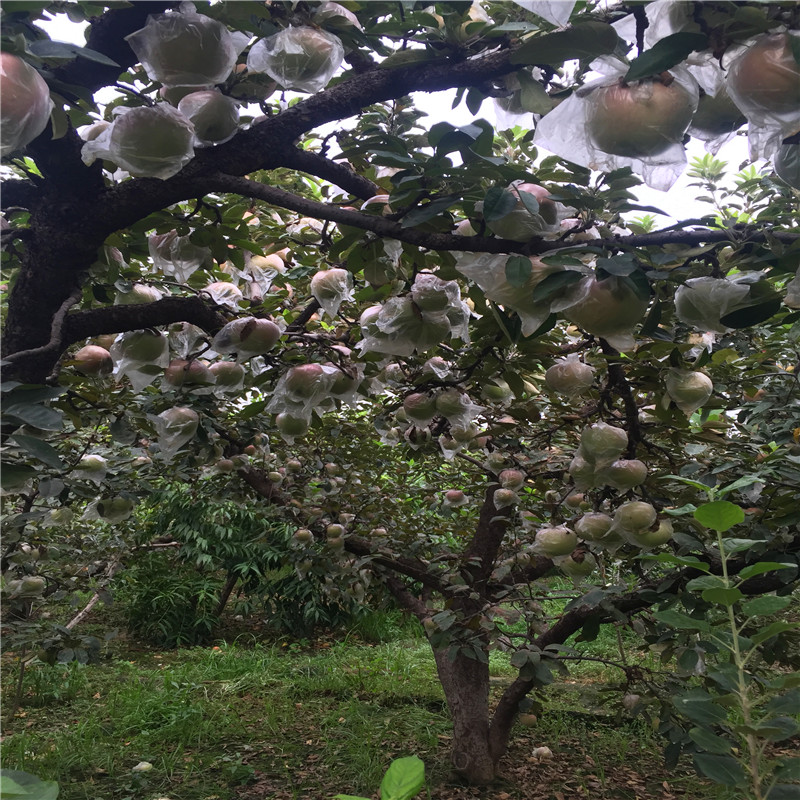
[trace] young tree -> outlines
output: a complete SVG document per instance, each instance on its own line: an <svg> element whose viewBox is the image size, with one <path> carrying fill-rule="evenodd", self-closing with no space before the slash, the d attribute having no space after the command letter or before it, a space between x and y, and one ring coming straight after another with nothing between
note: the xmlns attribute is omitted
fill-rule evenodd
<svg viewBox="0 0 800 800"><path fill-rule="evenodd" d="M780 617L798 580L798 394L800 15L796 3L688 3L659 0L653 3L200 3L70 4L69 17L90 21L85 49L51 41L35 21L66 9L8 2L3 7L4 305L4 482L12 532L4 553L8 599L29 602L60 585L42 554L64 509L90 501L86 519L123 520L158 475L193 483L210 474L230 476L230 492L282 506L297 528L291 557L302 574L325 575L332 588L360 596L378 582L425 625L454 724L453 766L471 782L492 781L518 711L576 654L566 643L577 634L589 640L601 624L629 624L699 680L693 695L675 681L659 711L672 756L689 750L702 773L765 797L776 779L762 773L763 742L792 736L790 681L751 682L757 664L783 658L794 623ZM725 165L709 154L691 167L709 213L659 229L631 191L643 181L666 190L686 166L685 141L698 137L714 154L724 140L747 133L752 156L772 163L727 177ZM488 651L507 648L520 672L490 714ZM539 605L554 569L576 580L576 596L554 620ZM423 93L472 114L471 124L424 124L417 102ZM629 696L655 682L622 663ZM732 702L744 720L725 720Z"/></svg>

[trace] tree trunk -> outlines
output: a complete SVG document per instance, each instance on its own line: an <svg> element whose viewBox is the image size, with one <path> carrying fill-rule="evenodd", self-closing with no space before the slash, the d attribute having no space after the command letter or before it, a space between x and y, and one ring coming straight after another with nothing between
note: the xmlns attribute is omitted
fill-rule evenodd
<svg viewBox="0 0 800 800"><path fill-rule="evenodd" d="M496 778L497 762L502 754L491 751L489 733L489 675L488 664L466 657L460 651L454 661L449 658L447 649L433 650L440 681L444 691L453 724L453 740L451 760L456 772L471 784L488 784Z"/></svg>

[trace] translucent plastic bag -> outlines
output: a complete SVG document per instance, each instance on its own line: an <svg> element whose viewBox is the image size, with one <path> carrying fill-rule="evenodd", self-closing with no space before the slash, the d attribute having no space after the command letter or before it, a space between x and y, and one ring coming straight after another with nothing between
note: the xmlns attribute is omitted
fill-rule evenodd
<svg viewBox="0 0 800 800"><path fill-rule="evenodd" d="M683 323L694 327L701 331L724 333L730 330L720 322L721 318L742 305L749 292L749 285L737 283L724 278L701 277L690 279L676 290L674 300L676 316Z"/></svg>
<svg viewBox="0 0 800 800"><path fill-rule="evenodd" d="M312 295L322 307L324 313L333 318L337 315L342 302L349 302L354 299L353 288L353 275L342 267L319 271L313 276L310 285Z"/></svg>
<svg viewBox="0 0 800 800"><path fill-rule="evenodd" d="M2 94L2 105L0 105L0 155L5 156L26 146L43 132L48 123L53 105L47 84L38 72L24 60L12 54L4 52L0 56L0 90Z"/></svg>
<svg viewBox="0 0 800 800"><path fill-rule="evenodd" d="M150 79L169 86L206 88L225 81L236 63L239 47L225 25L204 15L198 14L192 3L181 3L180 11L157 16L149 16L145 27L127 36L126 40L145 69Z"/></svg>
<svg viewBox="0 0 800 800"><path fill-rule="evenodd" d="M222 354L236 353L239 360L245 360L253 356L265 353L273 348L282 334L282 328L272 320L252 317L246 317L231 321L222 328L213 339L212 346L215 351Z"/></svg>
<svg viewBox="0 0 800 800"><path fill-rule="evenodd" d="M164 275L172 277L182 283L187 282L193 273L200 268L210 267L213 262L210 248L198 246L192 243L189 235L181 236L174 230L161 234L151 234L148 238L148 249L155 268L161 271Z"/></svg>
<svg viewBox="0 0 800 800"><path fill-rule="evenodd" d="M341 373L337 367L315 363L293 366L283 374L275 388L271 399L265 410L268 413L285 413L295 419L309 421L313 412L331 407L331 389Z"/></svg>
<svg viewBox="0 0 800 800"><path fill-rule="evenodd" d="M314 13L314 22L339 29L340 28L345 29L349 27L353 27L363 31L363 27L355 14L336 2L330 2L326 1L319 4Z"/></svg>
<svg viewBox="0 0 800 800"><path fill-rule="evenodd" d="M774 169L778 176L788 184L794 188L800 190L800 144L783 144L776 153L774 159Z"/></svg>
<svg viewBox="0 0 800 800"><path fill-rule="evenodd" d="M83 162L89 166L98 158L110 161L134 177L150 177L165 180L178 173L193 157L194 126L186 117L168 104L160 103L155 106L123 109L110 126L104 130L94 139L84 144L81 153Z"/></svg>
<svg viewBox="0 0 800 800"><path fill-rule="evenodd" d="M551 313L549 301L540 302L534 299L534 289L546 276L564 269L560 266L547 265L535 258L531 259L533 269L531 275L522 287L511 286L506 277L506 266L509 256L505 255L474 253L455 253L457 258L456 269L479 286L488 299L518 313L522 324L522 332L524 336L530 336L544 323Z"/></svg>
<svg viewBox="0 0 800 800"><path fill-rule="evenodd" d="M195 436L199 425L199 415L191 408L175 406L150 419L156 428L160 458L167 461L172 459L177 452Z"/></svg>
<svg viewBox="0 0 800 800"><path fill-rule="evenodd" d="M162 375L164 368L169 364L169 353L167 337L160 333L155 333L148 330L138 330L120 334L111 346L110 353L114 362L114 376L119 379L126 375L134 390L138 392L153 382L157 376Z"/></svg>
<svg viewBox="0 0 800 800"><path fill-rule="evenodd" d="M251 49L247 61L248 70L255 72L264 72L286 89L312 93L324 88L341 65L344 57L344 46L339 38L330 33L305 26L298 27L292 26L256 43Z"/></svg>
<svg viewBox="0 0 800 800"><path fill-rule="evenodd" d="M582 88L541 119L534 135L534 144L579 165L606 172L628 166L654 188L666 192L685 168L686 158L682 140L697 107L699 91L696 81L686 69L679 67L671 69L665 82L649 79L625 85L620 82L628 67L610 59L594 63L606 76Z"/></svg>
<svg viewBox="0 0 800 800"><path fill-rule="evenodd" d="M779 148L783 139L800 131L800 67L794 55L799 34L795 32L780 33L764 34L747 43L737 51L731 53L727 66L727 89L731 98L749 121L748 137L751 158L771 158Z"/></svg>
<svg viewBox="0 0 800 800"><path fill-rule="evenodd" d="M229 140L238 132L239 122L239 108L237 102L232 98L224 95L215 89L192 92L178 102L178 111L186 116L194 126L195 132L194 146L204 147L223 143Z"/></svg>
<svg viewBox="0 0 800 800"><path fill-rule="evenodd" d="M210 284L203 289L203 293L208 295L216 304L225 306L233 310L237 310L243 299L242 291L233 283L224 281L218 281Z"/></svg>
<svg viewBox="0 0 800 800"><path fill-rule="evenodd" d="M575 5L575 0L513 0L517 5L529 11L535 15L559 27L566 25L569 20L570 16Z"/></svg>

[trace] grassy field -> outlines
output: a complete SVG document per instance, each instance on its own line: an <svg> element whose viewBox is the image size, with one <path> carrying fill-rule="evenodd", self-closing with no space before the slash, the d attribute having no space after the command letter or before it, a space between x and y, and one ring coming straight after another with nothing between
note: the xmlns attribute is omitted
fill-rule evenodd
<svg viewBox="0 0 800 800"><path fill-rule="evenodd" d="M25 770L61 782L60 800L257 800L328 798L339 792L373 796L387 766L394 757L417 753L427 765L428 798L484 798L488 800L527 798L690 798L694 800L729 797L721 788L701 782L688 765L669 771L662 766L659 740L648 725L619 711L619 693L603 692L618 675L594 661L573 664L570 677L556 682L545 697L545 711L534 727L518 727L503 766L504 781L488 789L463 788L452 781L448 760L450 726L429 647L412 629L388 626L379 620L339 640L259 642L254 635L187 650L159 651L117 639L99 666L33 664L26 670L21 709L4 723L4 767ZM495 692L516 674L503 653L493 653L490 664ZM7 709L19 675L12 654L6 655L3 685ZM594 656L620 656L613 629L590 646ZM544 745L552 749L554 760L540 763L531 757L532 748ZM154 765L148 772L133 770L142 761Z"/></svg>

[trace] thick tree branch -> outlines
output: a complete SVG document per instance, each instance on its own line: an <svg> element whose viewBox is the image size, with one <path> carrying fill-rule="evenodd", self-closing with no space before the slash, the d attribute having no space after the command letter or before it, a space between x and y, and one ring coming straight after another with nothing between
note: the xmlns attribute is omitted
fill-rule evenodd
<svg viewBox="0 0 800 800"><path fill-rule="evenodd" d="M66 317L62 333L62 342L65 347L93 336L168 325L177 322L188 322L211 334L215 333L229 321L216 307L199 296L168 298L144 304L113 306L76 312Z"/></svg>

